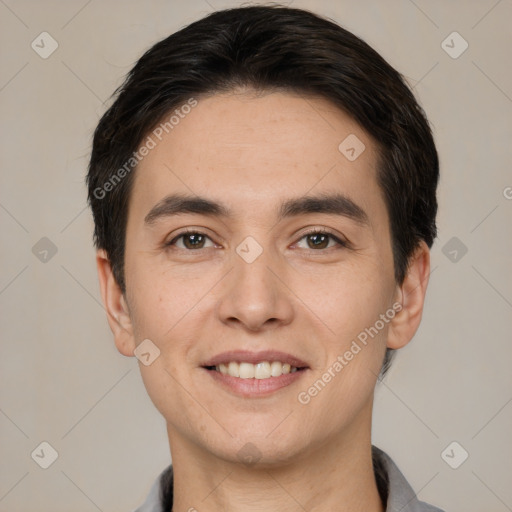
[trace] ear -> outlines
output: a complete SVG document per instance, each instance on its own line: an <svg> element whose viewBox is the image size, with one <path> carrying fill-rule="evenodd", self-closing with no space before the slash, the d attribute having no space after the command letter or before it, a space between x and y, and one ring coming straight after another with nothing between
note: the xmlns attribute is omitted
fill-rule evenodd
<svg viewBox="0 0 512 512"><path fill-rule="evenodd" d="M402 306L390 323L388 334L387 347L393 349L399 349L406 345L412 338L416 332L421 321L426 291L429 279L430 269L430 251L426 243L422 240L420 244L410 258L407 273L403 282L397 289L397 300Z"/></svg>
<svg viewBox="0 0 512 512"><path fill-rule="evenodd" d="M96 257L97 268L102 298L107 314L107 319L114 336L116 346L119 352L126 356L134 356L134 351L136 346L133 334L132 324L127 303L121 290L113 275L110 263L106 253L103 249L98 249Z"/></svg>

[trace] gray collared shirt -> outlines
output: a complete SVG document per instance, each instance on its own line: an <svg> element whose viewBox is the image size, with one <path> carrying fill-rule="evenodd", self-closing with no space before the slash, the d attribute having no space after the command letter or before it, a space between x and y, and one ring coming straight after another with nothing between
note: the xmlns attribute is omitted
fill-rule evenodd
<svg viewBox="0 0 512 512"><path fill-rule="evenodd" d="M390 457L385 452L372 445L372 452L375 475L381 496L387 496L386 503L386 512L443 512L441 509L420 501L417 499L416 495L404 476ZM172 466L169 466L159 475L153 484L144 503L133 512L170 512L164 511L161 499L161 478L166 473L168 474Z"/></svg>

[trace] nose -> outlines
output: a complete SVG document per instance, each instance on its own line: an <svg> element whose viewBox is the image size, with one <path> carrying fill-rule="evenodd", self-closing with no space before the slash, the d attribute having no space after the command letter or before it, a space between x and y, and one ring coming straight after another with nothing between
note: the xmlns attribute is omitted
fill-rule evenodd
<svg viewBox="0 0 512 512"><path fill-rule="evenodd" d="M269 250L265 250L253 261L245 256L243 251L233 253L233 263L234 267L223 280L221 296L217 312L221 321L233 327L243 328L250 331L257 331L276 328L290 323L294 315L293 293L287 285L289 270L285 261L280 261L279 256Z"/></svg>

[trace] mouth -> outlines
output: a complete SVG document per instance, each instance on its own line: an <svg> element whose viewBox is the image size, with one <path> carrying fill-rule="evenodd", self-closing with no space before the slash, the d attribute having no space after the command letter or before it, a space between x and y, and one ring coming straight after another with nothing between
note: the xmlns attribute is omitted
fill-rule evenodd
<svg viewBox="0 0 512 512"><path fill-rule="evenodd" d="M244 351L235 351L220 354L202 365L215 382L236 395L247 397L265 396L291 384L300 378L309 369L308 365L298 358L281 352L269 351L255 353Z"/></svg>
<svg viewBox="0 0 512 512"><path fill-rule="evenodd" d="M224 375L228 375L232 377L244 379L259 379L257 380L269 379L278 377L299 371L303 371L306 367L300 367L292 366L288 363L283 363L280 361L262 361L256 364L244 361L241 362L233 361L213 366L204 366L207 370L219 372Z"/></svg>

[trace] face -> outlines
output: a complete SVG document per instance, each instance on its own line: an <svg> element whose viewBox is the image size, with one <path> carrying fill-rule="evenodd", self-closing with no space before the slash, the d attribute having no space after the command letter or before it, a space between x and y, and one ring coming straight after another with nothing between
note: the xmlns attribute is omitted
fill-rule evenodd
<svg viewBox="0 0 512 512"><path fill-rule="evenodd" d="M388 213L376 177L376 150L373 142L357 123L327 101L277 92L258 96L244 91L203 98L167 132L152 137L156 143L137 167L131 196L126 236L125 271L127 291L125 324L117 330L116 343L121 352L131 356L135 347L148 338L161 353L149 366L138 363L149 395L166 420L171 444L185 443L225 460L236 460L244 450L255 451L262 464L308 456L327 442L349 441L369 432L373 392L386 348L386 340L399 313L392 306L402 298L394 277ZM209 203L183 205L165 198L174 195L206 199ZM351 145L338 147L350 135ZM249 378L236 377L237 370ZM355 145L357 138L365 147Z"/></svg>

